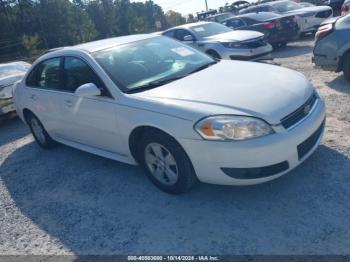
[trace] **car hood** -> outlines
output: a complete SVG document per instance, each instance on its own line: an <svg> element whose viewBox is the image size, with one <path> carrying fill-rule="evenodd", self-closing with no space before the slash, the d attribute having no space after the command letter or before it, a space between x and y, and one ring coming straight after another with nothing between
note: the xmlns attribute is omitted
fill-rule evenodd
<svg viewBox="0 0 350 262"><path fill-rule="evenodd" d="M299 9L287 12L287 14L292 14L299 15L307 13L316 13L324 11L331 10L332 8L328 6L315 6L313 7L306 7Z"/></svg>
<svg viewBox="0 0 350 262"><path fill-rule="evenodd" d="M238 42L245 41L261 37L265 36L262 33L254 31L244 30L238 30L236 31L235 31L219 34L204 38L204 40L209 41L229 42Z"/></svg>
<svg viewBox="0 0 350 262"><path fill-rule="evenodd" d="M13 75L5 77L0 78L0 99L7 99L12 97L12 94L15 83L19 81L23 78L24 74L25 73L18 73L15 75Z"/></svg>
<svg viewBox="0 0 350 262"><path fill-rule="evenodd" d="M134 94L139 98L146 100L153 101L153 103L142 103L149 106L146 109L159 111L162 113L196 121L200 117L211 115L228 114L245 115L258 117L263 119L271 124L279 124L281 119L294 111L303 104L311 96L313 89L311 85L302 74L288 69L276 66L250 62L222 61L206 69L160 87Z"/></svg>

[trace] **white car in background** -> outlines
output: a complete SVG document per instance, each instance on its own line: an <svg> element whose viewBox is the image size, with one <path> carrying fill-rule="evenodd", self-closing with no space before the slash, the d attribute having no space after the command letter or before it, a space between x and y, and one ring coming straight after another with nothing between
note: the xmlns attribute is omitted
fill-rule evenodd
<svg viewBox="0 0 350 262"><path fill-rule="evenodd" d="M15 62L0 64L0 116L4 115L11 112L14 112L15 110L12 97L13 95L13 89L16 83L21 80L27 71L30 67L29 63L18 61L20 62Z"/></svg>
<svg viewBox="0 0 350 262"><path fill-rule="evenodd" d="M292 1L286 0L281 0L279 1L274 1L256 5L247 8L240 11L240 14L260 12L272 12L285 15L295 15L298 20L298 24L300 28L300 33L305 33L316 32L320 24L327 19L333 17L333 11L331 7L327 6L317 6L305 7L298 3Z"/></svg>
<svg viewBox="0 0 350 262"><path fill-rule="evenodd" d="M214 22L197 22L183 25L166 30L162 34L180 41L205 52L209 55L217 59L236 60L252 60L271 59L270 54L273 48L270 44L266 42L262 33L249 30L243 30L235 31L228 27Z"/></svg>
<svg viewBox="0 0 350 262"><path fill-rule="evenodd" d="M82 150L130 164L141 164L152 182L162 190L171 193L181 193L190 189L197 181L225 185L251 185L275 179L296 167L314 152L321 140L325 121L325 104L303 75L288 69L266 64L225 60L217 61L195 49L166 37L150 35L134 35L87 43L50 52L39 58L24 79L15 90L15 103L18 115L30 128L38 144L47 149L57 141Z"/></svg>

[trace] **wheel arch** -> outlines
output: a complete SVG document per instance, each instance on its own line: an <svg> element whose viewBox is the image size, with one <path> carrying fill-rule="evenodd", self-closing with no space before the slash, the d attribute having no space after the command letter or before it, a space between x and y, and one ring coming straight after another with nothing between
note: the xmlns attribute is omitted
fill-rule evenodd
<svg viewBox="0 0 350 262"><path fill-rule="evenodd" d="M149 125L140 125L142 126L135 127L131 132L129 136L128 143L130 152L133 158L139 163L139 159L138 152L137 153L138 148L137 146L139 141L149 132L157 132L165 135L171 138L175 141L182 147L182 145L178 142L176 138L168 132L165 131L157 127Z"/></svg>
<svg viewBox="0 0 350 262"><path fill-rule="evenodd" d="M340 58L337 71L338 71L338 72L343 70L343 67L345 59L348 56L350 56L350 46L343 54Z"/></svg>
<svg viewBox="0 0 350 262"><path fill-rule="evenodd" d="M35 115L30 109L26 108L25 107L22 111L24 121L28 124L28 118L30 115L34 115L35 117Z"/></svg>

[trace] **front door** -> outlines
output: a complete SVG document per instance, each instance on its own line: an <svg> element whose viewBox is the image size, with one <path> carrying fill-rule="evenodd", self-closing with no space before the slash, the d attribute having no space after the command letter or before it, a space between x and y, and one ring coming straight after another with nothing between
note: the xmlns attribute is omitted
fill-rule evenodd
<svg viewBox="0 0 350 262"><path fill-rule="evenodd" d="M63 90L56 95L54 103L59 113L59 121L60 125L57 129L57 136L63 139L104 150L114 153L118 153L118 138L117 113L113 98L104 84L88 64L79 58L73 57L65 57L62 68L63 72ZM101 91L101 95L89 98L78 97L74 92L80 86L87 83L94 83Z"/></svg>

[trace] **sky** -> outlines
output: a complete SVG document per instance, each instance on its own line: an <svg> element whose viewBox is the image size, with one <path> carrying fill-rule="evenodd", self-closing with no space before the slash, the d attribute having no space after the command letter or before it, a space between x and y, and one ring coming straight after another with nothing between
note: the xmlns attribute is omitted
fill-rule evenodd
<svg viewBox="0 0 350 262"><path fill-rule="evenodd" d="M204 11L205 9L205 0L153 0L155 3L162 7L165 12L169 10L171 10L182 13L184 15L190 14L190 13L194 14L199 11ZM224 3L231 3L234 1L232 0L207 0L208 2L208 8L215 9L226 4ZM140 0L134 0L135 2L138 1L142 1Z"/></svg>

